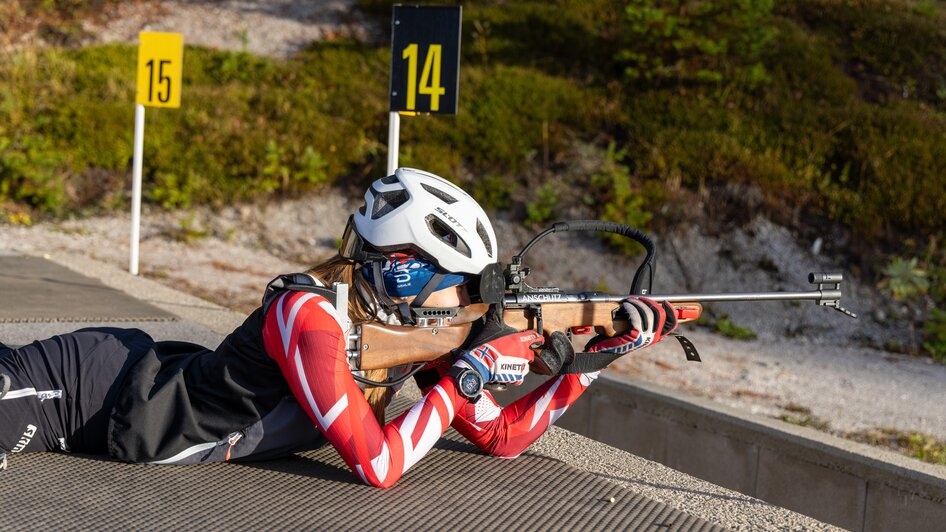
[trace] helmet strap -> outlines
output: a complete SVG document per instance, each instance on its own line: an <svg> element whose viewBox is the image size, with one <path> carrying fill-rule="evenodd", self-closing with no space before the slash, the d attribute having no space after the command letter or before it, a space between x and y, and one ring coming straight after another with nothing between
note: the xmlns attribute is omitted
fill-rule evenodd
<svg viewBox="0 0 946 532"><path fill-rule="evenodd" d="M402 324L407 325L414 325L416 321L410 307L407 303L397 303L393 301L386 290L382 275L382 263L378 261L372 261L364 263L363 267L370 267L375 289L374 291L377 298L386 311L391 312L396 312L399 317Z"/></svg>
<svg viewBox="0 0 946 532"><path fill-rule="evenodd" d="M421 307L423 304L444 278L446 275L438 271L434 273L420 292L415 297L411 304L412 307Z"/></svg>
<svg viewBox="0 0 946 532"><path fill-rule="evenodd" d="M376 295L382 306L389 310L397 307L398 306L390 297L386 291L382 276L382 266L380 262L376 261L366 262L364 267L366 266L370 267Z"/></svg>

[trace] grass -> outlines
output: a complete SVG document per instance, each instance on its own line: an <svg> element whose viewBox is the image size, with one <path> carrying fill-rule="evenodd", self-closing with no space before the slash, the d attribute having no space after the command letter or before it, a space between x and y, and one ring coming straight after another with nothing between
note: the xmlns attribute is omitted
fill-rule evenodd
<svg viewBox="0 0 946 532"><path fill-rule="evenodd" d="M845 434L846 438L875 446L884 447L928 463L946 465L946 442L930 435L914 431L905 431L889 428L881 428L861 431Z"/></svg>
<svg viewBox="0 0 946 532"><path fill-rule="evenodd" d="M714 330L723 336L737 340L743 340L745 341L757 339L757 335L749 328L737 325L730 320L727 316L716 321L713 326Z"/></svg>
<svg viewBox="0 0 946 532"><path fill-rule="evenodd" d="M844 438L877 447L883 447L925 462L940 465L946 465L946 440L941 440L933 436L916 431L906 431L890 428L879 428L848 432L838 431L831 429L829 421L812 414L811 410L801 405L791 403L782 407L787 411L778 418L794 425L810 427L823 432L827 432Z"/></svg>
<svg viewBox="0 0 946 532"><path fill-rule="evenodd" d="M809 408L795 403L790 403L781 407L787 412L778 417L783 421L796 425L810 427L823 432L831 432L829 421L814 415Z"/></svg>
<svg viewBox="0 0 946 532"><path fill-rule="evenodd" d="M803 415L784 414L778 418L781 420L795 425L809 427L825 432L829 432L830 425L828 421L809 414Z"/></svg>
<svg viewBox="0 0 946 532"><path fill-rule="evenodd" d="M700 326L707 327L719 335L736 340L748 341L757 339L756 333L747 327L736 324L726 313L717 310L711 307L704 306L703 311L697 319L695 323Z"/></svg>

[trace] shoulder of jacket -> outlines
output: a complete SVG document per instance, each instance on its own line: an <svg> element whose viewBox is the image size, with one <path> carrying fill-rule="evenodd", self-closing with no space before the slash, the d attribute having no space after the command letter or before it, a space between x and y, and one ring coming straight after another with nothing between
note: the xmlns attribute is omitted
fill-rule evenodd
<svg viewBox="0 0 946 532"><path fill-rule="evenodd" d="M326 287L317 279L309 274L301 273L293 273L279 275L267 284L262 300L263 316L267 313L269 308L276 299L284 293L293 291L313 293L324 297L334 307L336 306L337 295L336 291L331 288Z"/></svg>

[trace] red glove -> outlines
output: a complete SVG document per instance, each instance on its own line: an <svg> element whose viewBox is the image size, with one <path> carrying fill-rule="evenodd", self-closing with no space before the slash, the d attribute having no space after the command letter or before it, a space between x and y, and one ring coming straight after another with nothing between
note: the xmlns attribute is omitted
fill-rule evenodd
<svg viewBox="0 0 946 532"><path fill-rule="evenodd" d="M529 365L535 356L534 349L542 345L544 340L542 336L533 330L523 332L514 332L494 339L470 349L459 356L455 366L474 369L480 374L485 384L492 384L497 383L518 385L522 383L525 376L529 371Z"/></svg>
<svg viewBox="0 0 946 532"><path fill-rule="evenodd" d="M677 320L672 306L666 302L660 304L650 299L642 297L630 297L621 302L621 312L626 313L633 327L625 333L614 337L598 336L589 341L585 347L585 351L592 352L608 352L623 354L642 348L657 342L675 329L677 325Z"/></svg>

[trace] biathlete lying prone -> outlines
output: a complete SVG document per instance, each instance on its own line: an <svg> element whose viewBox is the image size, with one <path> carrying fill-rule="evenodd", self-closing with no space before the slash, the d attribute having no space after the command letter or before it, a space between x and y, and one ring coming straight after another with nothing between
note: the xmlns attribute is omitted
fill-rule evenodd
<svg viewBox="0 0 946 532"><path fill-rule="evenodd" d="M156 341L138 329L87 328L13 349L0 344L0 451L4 465L11 454L36 451L83 452L135 463L185 464L244 459L267 459L331 443L358 477L372 486L390 487L432 447L450 425L487 454L514 458L540 437L595 379L599 373L558 375L503 409L483 387L484 383L520 384L544 338L534 331L518 332L502 325L480 328L451 363L432 363L414 376L424 397L391 422L383 425L383 412L391 395L361 388L352 373L346 353L347 333L333 303L332 283L341 282L351 286L348 304L350 322L412 323L412 312L420 308L459 308L470 304L467 284L498 258L496 236L486 213L468 194L446 180L423 171L403 168L374 182L365 194L365 204L351 216L340 254L302 274L278 278L268 287L262 304L214 350L184 342ZM634 327L624 335L593 338L585 350L622 353L651 345L670 333L677 324L669 305L631 296L621 304ZM311 279L312 290L286 289L285 279Z"/></svg>

